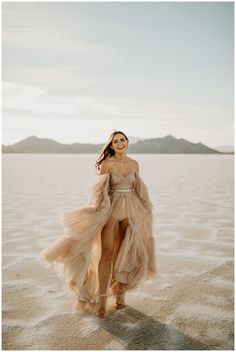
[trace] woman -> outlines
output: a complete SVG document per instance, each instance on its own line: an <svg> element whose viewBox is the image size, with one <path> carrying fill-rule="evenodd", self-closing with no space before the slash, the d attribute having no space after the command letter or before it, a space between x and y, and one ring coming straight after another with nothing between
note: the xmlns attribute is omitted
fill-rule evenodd
<svg viewBox="0 0 236 352"><path fill-rule="evenodd" d="M54 242L41 252L41 257L48 263L54 262L57 271L66 287L73 292L76 300L81 308L98 304L97 315L101 318L105 318L107 298L112 295L116 297L116 308L121 309L125 307L124 295L127 290L134 288L146 279L156 278L155 251L155 245L153 235L153 226L152 205L149 198L147 189L139 174L139 166L137 161L127 157L128 139L122 131L115 131L111 135L96 162L99 173L91 188L91 195L88 207L81 208L64 213L62 222L67 230L65 235Z"/></svg>

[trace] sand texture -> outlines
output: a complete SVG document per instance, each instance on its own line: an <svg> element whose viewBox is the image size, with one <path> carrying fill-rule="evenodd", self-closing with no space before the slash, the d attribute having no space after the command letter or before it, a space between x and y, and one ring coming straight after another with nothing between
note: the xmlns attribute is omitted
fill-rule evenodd
<svg viewBox="0 0 236 352"><path fill-rule="evenodd" d="M46 269L38 259L38 254L44 247L64 233L59 221L59 216L62 211L83 206L87 201L87 185L95 176L92 164L96 156L90 155L21 155L3 155L3 218L2 271L3 297L2 310L2 349L7 350L114 350L230 350L234 350L233 303L234 294L233 207L233 155L129 155L139 160L142 176L149 188L151 198L155 208L158 276L157 281L148 281L143 285L126 295L127 309L115 311L113 300L108 303L109 314L103 321L92 314L73 309L73 298L64 290L52 267Z"/></svg>

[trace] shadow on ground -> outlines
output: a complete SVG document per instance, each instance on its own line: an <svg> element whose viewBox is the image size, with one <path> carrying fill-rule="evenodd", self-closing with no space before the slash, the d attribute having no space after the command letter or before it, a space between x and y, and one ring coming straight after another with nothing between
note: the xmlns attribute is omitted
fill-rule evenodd
<svg viewBox="0 0 236 352"><path fill-rule="evenodd" d="M212 349L213 346L207 346L179 332L170 326L163 324L135 309L127 306L127 308L110 315L105 319L101 321L101 326L116 338L117 338L123 341L125 345L124 349L127 350L203 350Z"/></svg>

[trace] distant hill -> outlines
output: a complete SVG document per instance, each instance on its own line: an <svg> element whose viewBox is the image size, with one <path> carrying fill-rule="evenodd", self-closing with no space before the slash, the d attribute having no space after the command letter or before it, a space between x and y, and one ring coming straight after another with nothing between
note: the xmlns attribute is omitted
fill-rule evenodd
<svg viewBox="0 0 236 352"><path fill-rule="evenodd" d="M137 142L137 141L144 140L145 140L145 138L130 136L128 136L129 142L129 144L133 144Z"/></svg>
<svg viewBox="0 0 236 352"><path fill-rule="evenodd" d="M214 147L215 150L225 153L234 153L234 146L229 146L221 145L223 146L218 146Z"/></svg>
<svg viewBox="0 0 236 352"><path fill-rule="evenodd" d="M96 153L98 150L98 146L102 147L102 144L98 145L88 144L90 143L84 144L77 143L69 144L63 144L51 139L45 138L39 138L35 136L31 136L23 140L12 145L6 146L3 145L2 148L3 153Z"/></svg>
<svg viewBox="0 0 236 352"><path fill-rule="evenodd" d="M192 143L182 138L178 139L171 135L167 135L166 137L160 138L147 139L142 141L138 141L138 142L134 144L129 146L129 153L148 153L173 154L186 153L190 154L195 153L200 154L204 153L208 153L221 154L220 152L206 146L201 143Z"/></svg>
<svg viewBox="0 0 236 352"><path fill-rule="evenodd" d="M201 143L192 143L182 138L178 139L170 135L168 135L162 138L155 138L136 141L138 142L129 145L129 153L149 153L172 154L224 154L219 151L208 147ZM12 145L2 146L2 152L5 153L98 153L102 148L104 144L75 143L71 144L63 144L48 138L39 138L34 135Z"/></svg>

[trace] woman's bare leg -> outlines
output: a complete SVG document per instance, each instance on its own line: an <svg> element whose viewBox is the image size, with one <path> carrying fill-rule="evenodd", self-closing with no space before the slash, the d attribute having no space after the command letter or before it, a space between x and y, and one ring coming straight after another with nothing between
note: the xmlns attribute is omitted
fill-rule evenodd
<svg viewBox="0 0 236 352"><path fill-rule="evenodd" d="M113 256L114 266L119 252L120 247L124 238L124 233L122 231L120 224L119 225L119 226L116 232L115 231L114 248L114 252Z"/></svg>
<svg viewBox="0 0 236 352"><path fill-rule="evenodd" d="M121 309L125 307L125 299L124 301L126 289L127 285L123 283L119 282L117 282L116 291L116 305L117 309ZM121 241L120 244L120 246L125 236L125 233L128 226L128 221L129 220L125 219L120 222Z"/></svg>
<svg viewBox="0 0 236 352"><path fill-rule="evenodd" d="M98 270L99 284L99 290L100 298L99 296L98 316L102 318L105 316L106 295L112 267L112 263L114 247L115 230L116 230L118 223L116 219L112 217L110 217L103 229L101 235L102 252Z"/></svg>

